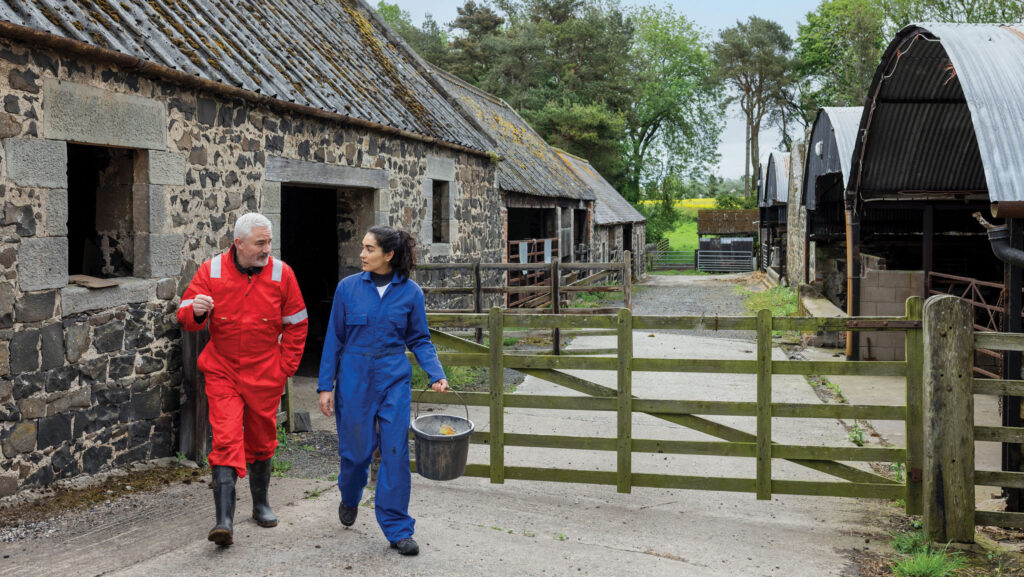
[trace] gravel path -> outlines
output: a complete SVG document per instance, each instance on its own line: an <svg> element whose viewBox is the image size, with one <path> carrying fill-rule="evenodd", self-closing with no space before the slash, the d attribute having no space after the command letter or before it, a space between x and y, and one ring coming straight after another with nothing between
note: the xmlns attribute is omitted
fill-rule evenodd
<svg viewBox="0 0 1024 577"><path fill-rule="evenodd" d="M749 290L762 290L763 286L753 274L728 274L724 275L690 276L686 275L652 275L646 280L633 286L638 287L633 297L633 311L635 315L655 315L674 316L703 315L710 318L717 316L743 316L749 314L742 308L743 299L736 289L741 286ZM754 342L755 334L749 331L718 331L702 329L685 331L667 331L699 336L749 340Z"/></svg>

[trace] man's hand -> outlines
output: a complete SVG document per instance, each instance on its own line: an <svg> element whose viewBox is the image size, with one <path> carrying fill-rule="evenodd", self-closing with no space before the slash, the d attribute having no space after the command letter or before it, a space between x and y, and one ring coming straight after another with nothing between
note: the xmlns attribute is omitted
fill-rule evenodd
<svg viewBox="0 0 1024 577"><path fill-rule="evenodd" d="M329 417L333 415L334 403L334 393L331 391L320 391L318 397L318 404L321 411L324 415Z"/></svg>
<svg viewBox="0 0 1024 577"><path fill-rule="evenodd" d="M199 294L194 297L192 305L193 313L196 318L200 318L210 312L214 307L214 302L211 296Z"/></svg>
<svg viewBox="0 0 1024 577"><path fill-rule="evenodd" d="M442 378L431 385L431 386L434 391L444 393L448 391L449 387L447 379Z"/></svg>

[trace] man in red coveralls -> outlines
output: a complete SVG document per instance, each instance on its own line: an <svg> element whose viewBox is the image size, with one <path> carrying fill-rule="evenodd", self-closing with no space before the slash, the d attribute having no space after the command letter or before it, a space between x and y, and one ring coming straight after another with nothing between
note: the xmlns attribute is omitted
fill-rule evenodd
<svg viewBox="0 0 1024 577"><path fill-rule="evenodd" d="M288 265L271 256L272 223L262 214L248 213L236 220L232 247L201 265L183 296L177 312L178 321L185 330L196 331L209 324L211 338L198 359L198 366L205 378L213 440L208 460L212 469L216 522L208 539L222 546L231 545L236 479L245 476L248 462L253 505L253 517L260 527L275 527L277 520L268 503L271 460L277 446L276 414L287 378L295 373L301 358L308 328L307 313L294 273Z"/></svg>

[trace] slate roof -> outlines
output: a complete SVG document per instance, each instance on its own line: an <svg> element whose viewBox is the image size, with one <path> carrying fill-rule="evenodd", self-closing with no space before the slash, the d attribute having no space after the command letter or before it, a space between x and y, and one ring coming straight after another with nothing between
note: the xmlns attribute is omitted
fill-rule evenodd
<svg viewBox="0 0 1024 577"><path fill-rule="evenodd" d="M588 161L564 151L556 149L557 153L570 167L575 173L591 190L595 194L594 225L610 225L628 223L646 222L646 218L623 197L614 188Z"/></svg>
<svg viewBox="0 0 1024 577"><path fill-rule="evenodd" d="M492 144L447 98L423 62L360 0L0 0L0 20L128 55L207 80L327 111L392 127L481 151L492 149Z"/></svg>
<svg viewBox="0 0 1024 577"><path fill-rule="evenodd" d="M555 149L545 142L514 109L501 99L474 87L460 79L439 69L433 68L443 85L456 99L458 103L466 112L474 117L496 144L496 152L505 159L498 165L498 182L500 190L536 196L588 200L595 200L595 195L556 153Z"/></svg>

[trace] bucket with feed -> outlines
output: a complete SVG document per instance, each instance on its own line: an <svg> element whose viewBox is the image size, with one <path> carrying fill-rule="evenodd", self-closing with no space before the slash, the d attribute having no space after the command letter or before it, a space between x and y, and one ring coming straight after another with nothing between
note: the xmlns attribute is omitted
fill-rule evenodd
<svg viewBox="0 0 1024 577"><path fill-rule="evenodd" d="M468 456L469 442L474 429L474 424L468 417L468 405L465 417L447 414L440 414L417 416L410 425L414 436L414 452L417 472L423 477L433 480L450 480L461 476L465 471Z"/></svg>

